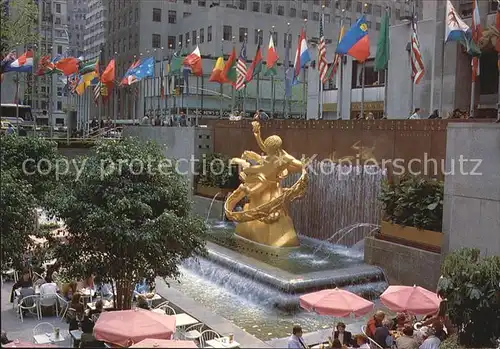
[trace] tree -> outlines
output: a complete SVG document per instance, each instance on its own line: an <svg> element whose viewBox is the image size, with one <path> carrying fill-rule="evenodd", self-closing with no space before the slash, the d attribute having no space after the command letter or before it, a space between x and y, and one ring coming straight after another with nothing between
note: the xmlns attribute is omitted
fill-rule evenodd
<svg viewBox="0 0 500 349"><path fill-rule="evenodd" d="M485 258L480 258L480 251L476 249L465 248L453 252L446 257L442 267L442 275L438 284L438 293L443 299L447 299L448 310L450 319L458 329L459 342L465 346L486 347L494 347L496 339L500 338L500 256L493 256Z"/></svg>
<svg viewBox="0 0 500 349"><path fill-rule="evenodd" d="M116 282L117 294L115 306L119 309L130 309L134 284L144 278L152 284L157 276L177 278L180 274L178 266L185 259L205 252L204 244L207 228L202 220L190 215L187 181L171 167L161 153L161 149L153 143L143 143L130 139L119 141L110 141L99 143L87 158L80 158L77 166L84 166L81 176L68 181L68 185L59 188L60 193L54 196L53 213L65 221L68 232L67 243L55 246L55 253L70 278L85 278L94 273L103 279Z"/></svg>
<svg viewBox="0 0 500 349"><path fill-rule="evenodd" d="M58 152L57 147L57 143L42 138L30 137L18 137L13 135L6 137L0 137L0 163L2 170L9 170L13 176L28 183L33 194L37 200L39 206L42 206L46 195L50 193L60 182L56 171L63 172L67 169L64 167L68 164Z"/></svg>
<svg viewBox="0 0 500 349"><path fill-rule="evenodd" d="M35 200L31 192L30 185L17 177L9 170L2 168L1 174L0 217L0 226L2 234L1 241L1 264L2 270L7 270L11 268L20 268L22 265L22 257L31 241L29 235L33 233L35 218L34 212L35 208Z"/></svg>
<svg viewBox="0 0 500 349"><path fill-rule="evenodd" d="M1 35L1 47L0 51L3 56L13 49L20 46L31 46L37 43L39 35L37 26L38 18L38 7L36 2L32 0L11 0L7 1L2 1L2 7L0 11Z"/></svg>

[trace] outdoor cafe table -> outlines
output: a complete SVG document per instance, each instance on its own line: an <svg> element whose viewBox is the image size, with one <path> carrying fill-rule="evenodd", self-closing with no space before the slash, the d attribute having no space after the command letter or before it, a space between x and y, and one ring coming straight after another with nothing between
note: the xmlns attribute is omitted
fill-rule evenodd
<svg viewBox="0 0 500 349"><path fill-rule="evenodd" d="M183 327L193 325L198 323L200 322L196 319L185 313L179 313L179 314L172 315L176 317L176 327ZM165 311L162 309L154 309L151 311L159 314L166 315Z"/></svg>
<svg viewBox="0 0 500 349"><path fill-rule="evenodd" d="M44 334L34 335L34 340L36 344L49 344L58 342L62 342L66 339L65 338L60 332L59 336L57 336L53 333L46 333Z"/></svg>
<svg viewBox="0 0 500 349"><path fill-rule="evenodd" d="M232 343L226 342L228 343L223 343L220 339L214 339L206 341L206 344L211 347L214 348L221 348L225 349L230 348L239 348L240 346L241 345L237 342L233 340L233 342Z"/></svg>
<svg viewBox="0 0 500 349"><path fill-rule="evenodd" d="M92 289L86 288L84 288L78 291L81 295L81 296L83 303L88 303L84 301L88 300L89 303L91 301L95 294L95 291Z"/></svg>
<svg viewBox="0 0 500 349"><path fill-rule="evenodd" d="M103 308L105 309L109 309L114 307L113 301L108 301L104 300L103 303ZM86 306L91 310L95 310L96 308L95 309L96 302L91 302L86 304Z"/></svg>

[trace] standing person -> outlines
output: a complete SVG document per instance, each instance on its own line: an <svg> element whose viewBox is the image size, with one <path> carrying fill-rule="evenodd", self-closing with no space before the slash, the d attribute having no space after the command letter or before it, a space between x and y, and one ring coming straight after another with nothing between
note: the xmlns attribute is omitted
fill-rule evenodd
<svg viewBox="0 0 500 349"><path fill-rule="evenodd" d="M382 326L382 321L383 321L385 317L385 313L383 311L379 310L374 315L368 322L366 328L366 335L371 338L373 338L376 330L378 326L379 327Z"/></svg>
<svg viewBox="0 0 500 349"><path fill-rule="evenodd" d="M366 120L375 120L374 114L371 112L370 111L367 115Z"/></svg>
<svg viewBox="0 0 500 349"><path fill-rule="evenodd" d="M408 119L418 119L416 120L420 119L420 108L415 108L415 110L413 114L411 115L410 116Z"/></svg>
<svg viewBox="0 0 500 349"><path fill-rule="evenodd" d="M32 281L30 275L29 269L23 269L23 274L20 280L19 280L13 285L10 298L10 302L13 303L14 301L14 294L16 289L21 288L29 288L33 286Z"/></svg>
<svg viewBox="0 0 500 349"><path fill-rule="evenodd" d="M375 341L380 347L385 348L391 348L393 343L393 339L389 331L389 329L393 327L393 322L389 319L384 319L382 322L382 326L377 327L374 334L374 339Z"/></svg>
<svg viewBox="0 0 500 349"><path fill-rule="evenodd" d="M181 110L180 115L180 126L185 127L187 126L187 118L183 110L182 112Z"/></svg>
<svg viewBox="0 0 500 349"><path fill-rule="evenodd" d="M6 132L7 135L11 135L15 133L15 129L13 128L12 124L9 123Z"/></svg>
<svg viewBox="0 0 500 349"><path fill-rule="evenodd" d="M292 334L288 341L288 343L287 348L302 349L307 349L308 347L306 346L304 341L302 337L303 334L301 326L295 325L292 330Z"/></svg>
<svg viewBox="0 0 500 349"><path fill-rule="evenodd" d="M258 109L255 113L253 119L257 121L268 121L269 119L269 118L268 114L263 111L262 109Z"/></svg>
<svg viewBox="0 0 500 349"><path fill-rule="evenodd" d="M149 117L147 115L144 115L143 119L142 117L142 125L146 125L145 126L150 124Z"/></svg>
<svg viewBox="0 0 500 349"><path fill-rule="evenodd" d="M333 331L332 335L333 336L329 338L330 342L333 342L332 338L334 339L338 339L342 345L350 346L353 344L351 332L345 331L346 327L346 325L342 322L338 322L336 328L337 329Z"/></svg>
<svg viewBox="0 0 500 349"><path fill-rule="evenodd" d="M429 119L440 119L438 110L436 110L438 109L434 110L432 114L427 118Z"/></svg>

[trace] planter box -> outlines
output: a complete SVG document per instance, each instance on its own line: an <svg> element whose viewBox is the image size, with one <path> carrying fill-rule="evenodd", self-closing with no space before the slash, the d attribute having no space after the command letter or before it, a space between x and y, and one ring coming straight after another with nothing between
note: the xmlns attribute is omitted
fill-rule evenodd
<svg viewBox="0 0 500 349"><path fill-rule="evenodd" d="M389 237L397 238L398 240L407 241L411 244L428 246L432 248L432 249L441 248L442 241L443 237L443 233L427 230L420 230L414 227L407 226L403 226L385 221L382 221L381 226L381 235Z"/></svg>
<svg viewBox="0 0 500 349"><path fill-rule="evenodd" d="M212 187L198 184L197 183L196 190L196 194L205 197L212 199L213 198L219 193L219 194L216 199L219 200L224 200L226 196L229 192L233 191L233 189Z"/></svg>

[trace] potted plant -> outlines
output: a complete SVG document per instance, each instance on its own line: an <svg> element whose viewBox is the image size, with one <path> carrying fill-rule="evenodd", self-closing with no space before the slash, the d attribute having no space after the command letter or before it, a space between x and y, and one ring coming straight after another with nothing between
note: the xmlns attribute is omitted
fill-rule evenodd
<svg viewBox="0 0 500 349"><path fill-rule="evenodd" d="M444 186L442 181L413 176L405 176L399 181L391 183L387 182L383 184L381 196L379 198L383 204L384 212L381 227L381 236L390 239L415 247L429 248L433 250L440 249L442 241L442 224L443 206Z"/></svg>
<svg viewBox="0 0 500 349"><path fill-rule="evenodd" d="M220 153L213 153L208 156L202 161L198 163L196 182L196 193L201 196L212 198L219 194L221 199L222 199L230 192L237 188L239 184L238 171L237 166L230 165L230 158Z"/></svg>

